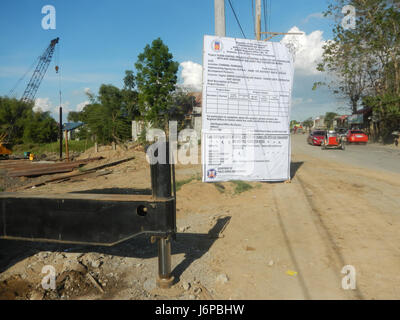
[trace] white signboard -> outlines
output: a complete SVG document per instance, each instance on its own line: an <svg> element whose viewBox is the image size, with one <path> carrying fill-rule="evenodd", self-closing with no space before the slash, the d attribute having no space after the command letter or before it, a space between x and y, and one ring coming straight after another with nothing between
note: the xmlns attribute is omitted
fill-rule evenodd
<svg viewBox="0 0 400 320"><path fill-rule="evenodd" d="M289 129L291 97L293 78L293 58L287 47L281 43L210 36L204 36L203 66L202 155L203 167L203 181L207 182L232 180L265 181L282 181L290 178L290 140Z"/></svg>

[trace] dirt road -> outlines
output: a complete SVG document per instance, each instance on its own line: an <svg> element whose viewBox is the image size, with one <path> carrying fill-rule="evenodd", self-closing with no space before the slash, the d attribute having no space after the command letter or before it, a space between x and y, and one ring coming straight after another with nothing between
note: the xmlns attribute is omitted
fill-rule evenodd
<svg viewBox="0 0 400 320"><path fill-rule="evenodd" d="M318 147L307 146L304 136L294 136L292 142L292 183L251 183L252 189L242 192L231 182L220 185L202 183L198 178L201 171L200 165L177 166L177 181L186 181L178 191L177 210L178 236L173 244L172 261L176 283L169 291L155 288L157 265L156 248L143 236L110 248L4 241L0 240L0 298L17 299L398 299L400 295L400 199L400 174L394 160L397 154L392 152L393 159L388 160L386 152L375 152L381 158L380 162L367 157L368 149L363 149L364 155L358 155L356 146L343 151L330 150L323 153ZM136 153L136 160L117 166L112 174L83 181L43 186L26 192L62 192L113 187L126 188L149 186L148 170L143 154ZM57 273L57 290L45 291L41 287L43 265L53 265ZM356 290L342 289L342 268L347 265L353 266L356 272Z"/></svg>

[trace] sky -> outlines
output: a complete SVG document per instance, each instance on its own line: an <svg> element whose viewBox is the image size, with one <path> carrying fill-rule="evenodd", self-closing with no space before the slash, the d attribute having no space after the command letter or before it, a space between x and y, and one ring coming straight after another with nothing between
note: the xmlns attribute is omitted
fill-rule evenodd
<svg viewBox="0 0 400 320"><path fill-rule="evenodd" d="M146 45L160 37L169 48L175 60L180 63L179 74L179 84L194 90L201 90L202 55L203 35L214 35L214 0L117 0L113 1L105 0L52 0L1 0L0 8L0 96L8 95L21 77L26 74L14 92L17 98L21 96L33 72L25 74L54 38L60 38L51 63L36 95L36 108L50 112L57 120L60 101L59 94L61 88L61 102L64 112L64 123L68 111L80 111L88 103L87 92L97 93L101 83L122 87L125 70L134 70L134 64ZM327 7L327 0L264 0L263 4L267 10L262 15L262 31L289 32L304 32L303 36L296 36L297 51L296 56L291 118L301 121L309 117L321 115L328 111L343 113L344 102L339 100L324 88L312 91L313 82L324 80L328 76L314 70L321 56L323 43L332 38L333 21L323 17L322 13ZM226 24L226 37L255 39L254 22L252 11L252 0L231 0L244 34L242 34L228 1L225 0ZM47 15L42 13L42 8L47 5L51 5L56 9L55 29L44 30L42 26L42 19ZM270 40L286 42L291 38L280 36ZM55 70L56 63L59 67L59 74Z"/></svg>

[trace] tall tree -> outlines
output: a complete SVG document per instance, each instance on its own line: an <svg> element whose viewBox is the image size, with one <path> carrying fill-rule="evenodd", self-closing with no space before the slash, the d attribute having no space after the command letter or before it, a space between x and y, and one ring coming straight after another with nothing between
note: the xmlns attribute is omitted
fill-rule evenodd
<svg viewBox="0 0 400 320"><path fill-rule="evenodd" d="M150 121L156 127L164 127L167 125L170 113L169 112L173 104L171 93L175 90L176 86L179 63L173 60L173 56L167 47L159 37L152 42L151 46L147 44L144 50L138 57L135 67L137 71L136 76L136 82L138 89L138 99L140 111L145 120Z"/></svg>
<svg viewBox="0 0 400 320"><path fill-rule="evenodd" d="M36 143L43 143L52 142L57 140L57 122L51 117L49 112L35 111L33 109L33 103L29 103L14 99L15 98L0 97L0 134L7 134L7 140L11 145L31 142Z"/></svg>
<svg viewBox="0 0 400 320"><path fill-rule="evenodd" d="M87 128L80 131L91 136L95 136L97 140L102 143L108 143L114 141L120 143L130 138L131 119L124 100L124 91L112 85L107 85L103 84L100 87L98 96L91 94L91 101L92 103L85 106L79 116L78 119L86 124Z"/></svg>
<svg viewBox="0 0 400 320"><path fill-rule="evenodd" d="M330 129L333 127L333 123L334 119L338 114L333 112L327 112L326 115L325 113L324 122L327 128Z"/></svg>
<svg viewBox="0 0 400 320"><path fill-rule="evenodd" d="M378 134L388 136L391 130L400 124L400 0L332 0L325 15L338 18L337 25L333 30L334 38L324 48L323 60L317 69L328 71L334 80L329 87L336 93L342 93L348 98L353 114L361 101L364 106L372 107L374 112L374 119ZM354 7L356 15L354 28L345 29L340 25L343 18L342 10L345 5L350 5ZM386 130L380 130L382 126Z"/></svg>
<svg viewBox="0 0 400 320"><path fill-rule="evenodd" d="M138 94L136 84L136 78L132 70L126 70L125 73L124 82L124 86L121 92L123 99L123 107L127 116L130 120L134 120L140 116L140 111L138 105Z"/></svg>

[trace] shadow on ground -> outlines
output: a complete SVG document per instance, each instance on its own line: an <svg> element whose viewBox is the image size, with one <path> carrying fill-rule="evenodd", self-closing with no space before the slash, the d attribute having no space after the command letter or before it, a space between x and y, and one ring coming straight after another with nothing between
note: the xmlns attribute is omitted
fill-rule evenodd
<svg viewBox="0 0 400 320"><path fill-rule="evenodd" d="M305 163L301 161L299 162L291 162L290 173L291 178L292 180L295 176L300 167Z"/></svg>
<svg viewBox="0 0 400 320"><path fill-rule="evenodd" d="M157 244L151 244L149 235L140 235L129 240L110 247L100 246L79 245L37 242L9 240L0 240L0 273L3 272L20 261L37 253L42 251L59 252L86 253L93 252L122 257L131 257L143 259L148 259L157 257ZM175 281L179 281L181 275L195 260L199 259L209 250L230 221L231 217L227 216L218 219L213 227L206 234L186 233L177 233L176 240L172 242L172 255L177 254L184 254L184 260L176 266L172 266Z"/></svg>

